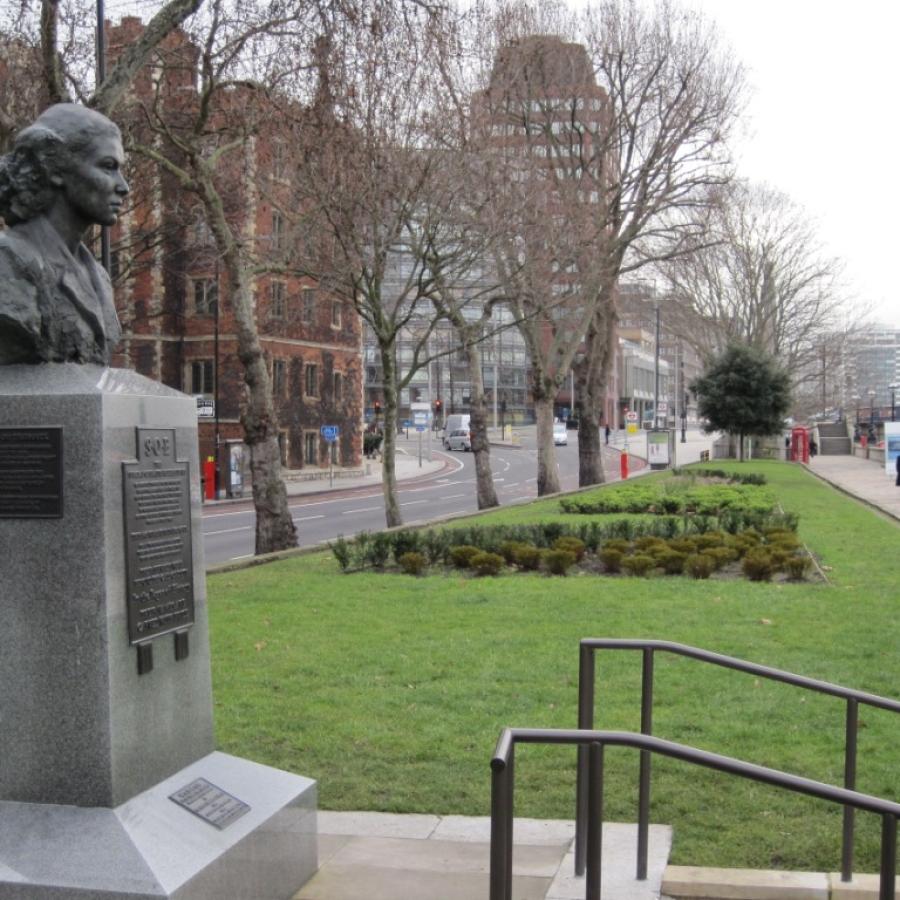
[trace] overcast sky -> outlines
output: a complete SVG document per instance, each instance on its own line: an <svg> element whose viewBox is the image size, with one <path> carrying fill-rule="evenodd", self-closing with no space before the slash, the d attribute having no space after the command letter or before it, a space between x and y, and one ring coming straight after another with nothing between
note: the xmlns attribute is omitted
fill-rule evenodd
<svg viewBox="0 0 900 900"><path fill-rule="evenodd" d="M900 236L895 224L900 203L897 168L900 161L900 76L896 48L900 25L900 8L887 0L857 0L849 5L810 0L684 0L703 11L718 24L721 33L747 67L754 91L747 118L748 134L738 147L740 175L767 182L788 194L809 212L830 252L846 261L845 281L861 302L871 305L875 318L900 329L900 298L895 271L900 252Z"/></svg>

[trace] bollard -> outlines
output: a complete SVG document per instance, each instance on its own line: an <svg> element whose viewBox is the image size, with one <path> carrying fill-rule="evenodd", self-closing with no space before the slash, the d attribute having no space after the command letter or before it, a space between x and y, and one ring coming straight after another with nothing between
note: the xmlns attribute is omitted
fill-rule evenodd
<svg viewBox="0 0 900 900"><path fill-rule="evenodd" d="M623 450L620 457L620 472L622 480L628 479L629 470L628 465L628 456L627 452Z"/></svg>

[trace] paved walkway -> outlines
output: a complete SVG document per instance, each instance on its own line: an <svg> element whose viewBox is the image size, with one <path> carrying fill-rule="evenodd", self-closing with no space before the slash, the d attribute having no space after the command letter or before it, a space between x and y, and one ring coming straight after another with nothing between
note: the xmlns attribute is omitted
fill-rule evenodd
<svg viewBox="0 0 900 900"><path fill-rule="evenodd" d="M295 896L294 900L488 900L490 819L479 817L320 812L318 818L319 848L319 871ZM514 900L583 900L585 888L584 878L574 878L574 825L571 821L516 819L514 832L513 889ZM603 900L654 900L659 897L661 879L671 845L671 828L659 825L650 826L648 880L635 881L636 826L605 822L603 832Z"/></svg>
<svg viewBox="0 0 900 900"><path fill-rule="evenodd" d="M822 456L818 455L810 460L809 470L842 491L855 496L896 519L900 519L900 487L895 485L895 476L887 474L883 464L861 458L848 455Z"/></svg>

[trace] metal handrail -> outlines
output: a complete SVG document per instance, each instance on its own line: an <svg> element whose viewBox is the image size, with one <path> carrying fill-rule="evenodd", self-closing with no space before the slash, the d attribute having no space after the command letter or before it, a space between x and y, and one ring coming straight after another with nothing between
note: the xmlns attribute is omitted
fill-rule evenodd
<svg viewBox="0 0 900 900"><path fill-rule="evenodd" d="M578 719L578 729L592 729L594 724L595 650L611 649L642 651L641 734L652 735L653 679L654 651L663 651L817 692L846 699L844 789L854 790L856 785L858 706L862 704L900 713L900 701L894 700L675 642L657 640L586 638L580 642ZM588 797L587 788L588 751L586 747L579 746L577 783L575 856L576 874L584 874L588 839L587 818ZM641 752L639 777L637 879L646 879L648 849L651 757L649 753ZM846 882L852 879L855 812L852 804L844 807L842 833L841 879Z"/></svg>
<svg viewBox="0 0 900 900"><path fill-rule="evenodd" d="M588 750L588 855L586 871L586 900L600 900L601 876L603 783L603 753L606 745L634 747L645 753L656 753L690 763L876 814L882 816L881 855L879 900L895 900L897 819L900 815L900 804L873 796L842 788L647 735L623 732L576 729L535 729L505 728L501 734L491 761L492 778L490 871L490 900L512 900L514 765L516 743L549 744L575 744Z"/></svg>

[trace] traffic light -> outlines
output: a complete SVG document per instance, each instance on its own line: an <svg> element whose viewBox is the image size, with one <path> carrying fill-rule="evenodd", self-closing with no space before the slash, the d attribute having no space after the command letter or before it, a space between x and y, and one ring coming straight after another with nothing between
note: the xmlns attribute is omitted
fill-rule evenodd
<svg viewBox="0 0 900 900"><path fill-rule="evenodd" d="M435 402L435 406L434 406L436 414L440 414L442 409L442 400L438 398Z"/></svg>
<svg viewBox="0 0 900 900"><path fill-rule="evenodd" d="M377 418L381 414L381 404L377 399L374 403L374 413Z"/></svg>

